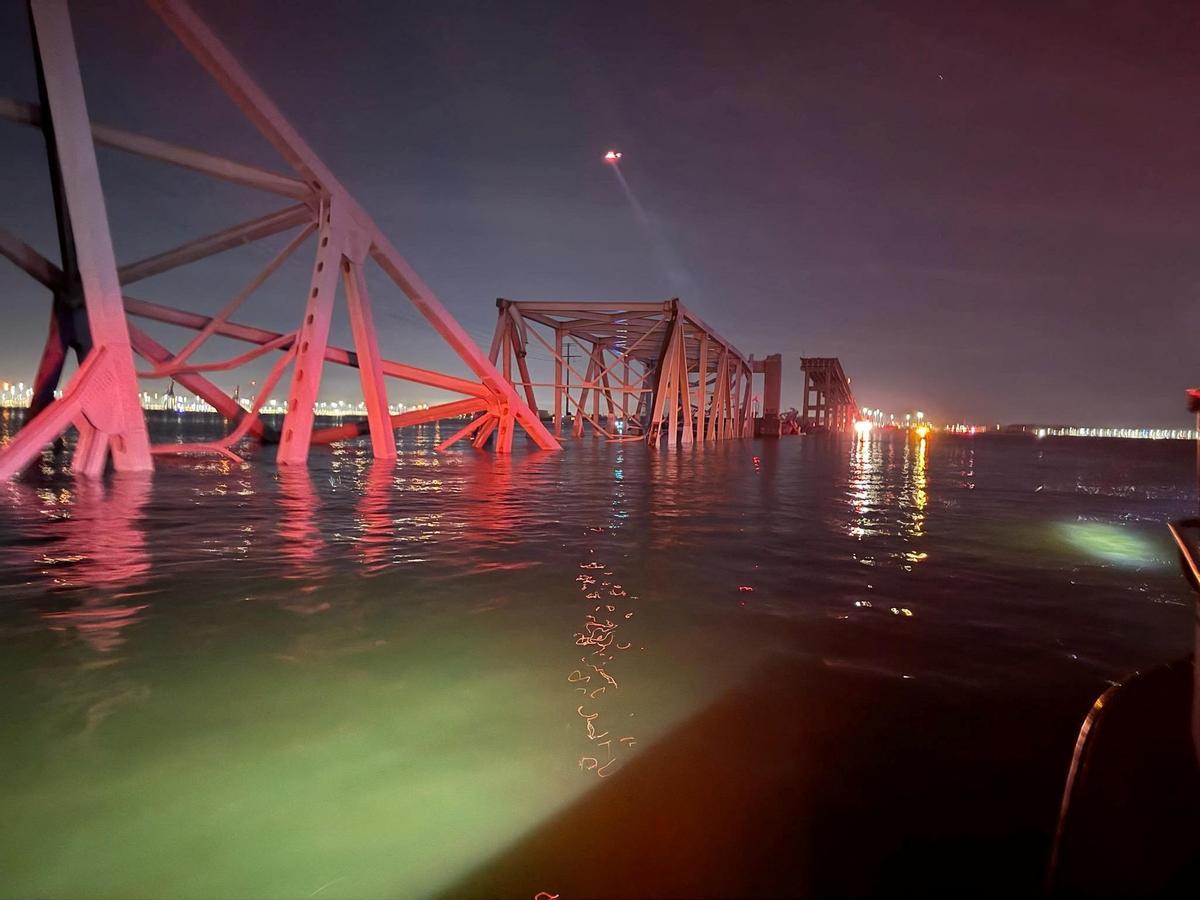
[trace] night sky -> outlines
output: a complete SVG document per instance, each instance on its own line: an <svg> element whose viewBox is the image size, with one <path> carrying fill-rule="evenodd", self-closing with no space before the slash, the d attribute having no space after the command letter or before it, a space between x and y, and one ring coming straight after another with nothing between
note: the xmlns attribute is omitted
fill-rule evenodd
<svg viewBox="0 0 1200 900"><path fill-rule="evenodd" d="M1200 197L1200 7L1187 3L589 3L329 2L199 0L194 4L474 337L487 348L498 297L663 299L678 295L746 354L785 356L784 406L797 404L800 355L841 356L861 403L896 412L920 408L939 420L1187 426L1182 390L1196 383ZM92 118L284 171L285 167L152 14L134 0L72 4ZM119 262L128 262L290 202L101 148L100 159ZM0 222L57 258L39 132L0 122ZM215 311L287 240L285 236L131 286L133 296ZM47 292L1 261L0 380L31 380L47 322ZM422 366L464 371L402 297L376 276L370 281L386 355ZM0 93L36 100L24 0L0 1ZM299 324L310 255L281 272L236 318L282 330ZM611 146L624 151L623 171L650 217L641 224L600 157ZM322 396L348 398L358 392L355 373L328 366ZM437 392L391 381L392 401L437 401ZM338 311L332 340L350 344L344 311ZM187 333L151 328L177 348Z"/></svg>

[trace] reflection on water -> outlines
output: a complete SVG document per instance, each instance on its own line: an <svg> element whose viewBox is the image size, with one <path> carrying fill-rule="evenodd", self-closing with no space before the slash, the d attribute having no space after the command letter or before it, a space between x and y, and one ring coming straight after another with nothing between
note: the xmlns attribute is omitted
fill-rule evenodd
<svg viewBox="0 0 1200 900"><path fill-rule="evenodd" d="M806 438L712 444L672 453L584 440L560 454L431 453L437 427L404 431L396 463L375 463L357 443L316 452L309 470L276 469L267 450L244 466L209 460L172 461L149 477L113 476L101 483L74 480L49 452L29 480L0 487L1 642L0 806L24 812L0 823L0 895L409 896L439 891L579 799L634 773L637 762L764 660L781 653L837 672L987 698L1021 683L1095 687L1131 668L1185 652L1190 639L1186 589L1162 561L1172 554L1162 521L1191 511L1191 448L1151 442L1119 444L934 437Z"/></svg>
<svg viewBox="0 0 1200 900"><path fill-rule="evenodd" d="M97 652L110 652L122 644L122 630L135 623L149 604L135 601L143 593L134 587L151 575L151 559L143 524L143 509L151 494L151 477L145 473L119 473L107 484L85 479L51 487L32 488L16 481L7 485L7 499L13 510L29 516L28 564L59 596L60 604L39 614L53 631L72 631Z"/></svg>
<svg viewBox="0 0 1200 900"><path fill-rule="evenodd" d="M923 537L928 498L927 457L927 437L920 437L914 447L906 441L906 469L910 471L909 486L909 496L911 504L906 532L913 538Z"/></svg>
<svg viewBox="0 0 1200 900"><path fill-rule="evenodd" d="M316 589L318 580L328 571L325 542L317 525L320 503L308 468L282 467L277 472L278 493L276 497L278 512L278 530L281 541L280 553L282 566L281 575L286 578L305 581L302 590L311 591Z"/></svg>
<svg viewBox="0 0 1200 900"><path fill-rule="evenodd" d="M356 541L365 575L375 575L385 571L390 562L390 549L394 542L395 531L390 511L390 504L393 493L397 488L393 466L387 461L379 461L368 466L363 488L357 506L357 521L358 533Z"/></svg>
<svg viewBox="0 0 1200 900"><path fill-rule="evenodd" d="M929 480L927 466L929 443L926 437L910 440L873 440L865 436L856 436L850 443L847 495L852 514L846 526L847 533L864 545L856 557L863 565L874 566L880 562L871 549L876 543L873 538L897 536L902 538L905 549L889 553L908 571L929 558L923 547L929 503Z"/></svg>
<svg viewBox="0 0 1200 900"><path fill-rule="evenodd" d="M585 613L582 630L574 635L576 646L584 650L585 655L579 658L580 668L573 669L567 679L581 696L576 712L584 722L588 747L577 763L582 770L604 777L615 771L619 754L632 749L637 742L632 734L615 734L611 730L630 731L629 723L620 721L621 713L608 713L615 704L608 695L620 691L620 684L614 675L618 667L613 660L632 647L631 641L619 639L626 636L627 628L621 627L635 616L631 605L638 600L612 579L615 574L601 562L594 559L579 566L584 571L575 579L590 611ZM631 719L634 713L625 713ZM601 721L601 711L606 713Z"/></svg>
<svg viewBox="0 0 1200 900"><path fill-rule="evenodd" d="M621 705L618 695L622 687L616 676L620 670L619 655L631 649L632 643L627 639L637 597L632 595L617 581L615 571L598 558L595 546L587 546L583 561L579 563L574 583L582 598L582 625L573 633L574 651L584 653L567 676L567 682L573 686L577 701L576 712L583 724L585 743L577 764L582 772L604 778L618 770L620 759L637 744L630 721L636 714ZM607 523L586 529L585 538L589 545L601 540L603 535L618 533L627 519L624 465L625 449L618 444L611 463L602 471L611 471Z"/></svg>
<svg viewBox="0 0 1200 900"><path fill-rule="evenodd" d="M880 479L876 473L880 445L860 437L852 442L850 460L850 489L849 494L855 517L848 529L850 535L857 538L864 537L872 532L874 511L882 502Z"/></svg>

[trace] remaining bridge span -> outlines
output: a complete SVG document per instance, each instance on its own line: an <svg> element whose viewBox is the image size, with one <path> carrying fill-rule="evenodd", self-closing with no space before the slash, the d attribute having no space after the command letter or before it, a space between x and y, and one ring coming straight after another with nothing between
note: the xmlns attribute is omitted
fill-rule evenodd
<svg viewBox="0 0 1200 900"><path fill-rule="evenodd" d="M803 431L848 431L857 419L859 410L851 388L850 380L846 375L838 358L802 358L801 363L804 380L804 392L800 426Z"/></svg>
<svg viewBox="0 0 1200 900"><path fill-rule="evenodd" d="M497 324L491 347L491 359L534 409L538 409L537 389L552 393L551 416L556 437L569 427L575 437L583 434L585 421L593 433L611 440L643 441L655 446L689 445L697 441L750 437L753 429L751 378L755 369L753 357L746 357L678 299L659 301L538 301L499 299ZM553 376L536 381L530 373L530 350L553 362Z"/></svg>

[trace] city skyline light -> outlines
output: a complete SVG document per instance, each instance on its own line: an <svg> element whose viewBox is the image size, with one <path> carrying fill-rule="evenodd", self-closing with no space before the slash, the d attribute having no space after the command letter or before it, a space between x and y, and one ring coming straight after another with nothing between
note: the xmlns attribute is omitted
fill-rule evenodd
<svg viewBox="0 0 1200 900"><path fill-rule="evenodd" d="M959 436L1002 432L1006 428L1039 438L1052 437L1079 437L1166 440L1200 440L1200 432L1196 429L1170 429L1139 426L1103 426L996 423L988 424L956 422L931 426L933 431ZM149 411L215 414L216 410L209 404L177 385L173 393L143 391L140 396L143 409ZM926 417L921 410L897 414L864 406L860 421L881 428L915 429ZM334 417L366 416L366 403L361 400L331 399L320 401L313 407L319 415ZM0 382L0 408L26 408L32 396L32 388L22 382ZM287 411L287 402L273 395L262 404L260 411L262 415L284 415ZM389 403L389 412L393 414L428 409L429 403ZM243 409L250 411L256 396L248 395L237 398ZM870 429L856 428L860 437L870 433Z"/></svg>

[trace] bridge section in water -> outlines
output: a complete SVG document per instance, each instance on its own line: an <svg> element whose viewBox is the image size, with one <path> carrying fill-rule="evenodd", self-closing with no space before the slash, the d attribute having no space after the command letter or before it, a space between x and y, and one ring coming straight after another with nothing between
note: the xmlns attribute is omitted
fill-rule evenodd
<svg viewBox="0 0 1200 900"><path fill-rule="evenodd" d="M585 423L595 435L665 447L752 436L756 429L755 373L764 375L761 433L778 434L780 358L746 356L677 299L649 302L501 301L490 356L482 351L237 60L184 0L147 0L147 6L226 94L238 112L272 145L289 171L274 171L90 120L66 0L30 0L30 16L39 86L38 102L0 97L0 118L43 132L59 240L57 265L16 234L0 227L0 252L45 289L51 302L48 330L25 427L0 450L0 480L14 476L71 427L80 434L71 468L82 475L101 475L110 463L118 470L149 471L156 456L185 453L214 454L237 460L239 442L252 437L274 445L278 464L303 466L313 445L368 434L374 457L394 458L396 427L468 417L437 449L462 441L508 453L520 429L541 449L559 449L564 429L581 436ZM286 200L282 208L118 265L106 209L123 198L107 196L100 182L97 145ZM434 371L382 356L367 274L394 284L465 366L466 377ZM128 292L138 282L185 267L200 290L217 281L231 250L289 235L288 242L212 315ZM153 443L140 404L139 378L176 380L231 422L227 435L194 443ZM295 296L293 320L270 328L247 324L242 312L281 268L307 251L313 258L304 296ZM366 421L321 428L314 418L324 367L330 363L358 369ZM388 378L444 390L454 398L423 410L394 413L388 401ZM208 377L265 360L273 361L253 403L246 405ZM817 406L814 420L829 428L846 427L851 417L834 381L821 381L831 403ZM530 340L544 347L553 362L552 381L535 382L527 367ZM340 295L350 317L353 347L331 344L330 325ZM277 386L286 394L286 415L278 426L263 420L261 405ZM171 348L131 319L176 327L188 334ZM541 420L535 388L552 389L552 433ZM81 364L56 396L69 353ZM240 341L248 349L227 357L214 343Z"/></svg>
<svg viewBox="0 0 1200 900"><path fill-rule="evenodd" d="M472 438L479 447L493 435L496 452L507 452L519 426L544 450L560 446L410 265L219 39L183 0L149 0L146 4L292 170L288 175L94 122L89 119L67 0L30 0L30 18L40 94L38 103L0 98L0 117L43 130L59 237L60 263L56 265L16 234L0 229L0 252L47 289L53 299L49 331L35 383L29 422L0 452L0 478L12 477L72 425L80 435L71 467L82 474L101 475L110 461L119 471L151 470L155 455L188 452L236 456L235 445L249 434L276 440L279 465L304 465L312 445L342 435L315 430L315 407L326 362L358 368L374 456L395 457L395 426L472 413L476 416L453 440ZM107 210L108 199L100 183L96 144L288 199L286 207L120 266L116 261ZM215 315L203 315L175 306L128 297L131 284L181 267L194 266L197 285L212 277L213 258L235 248L288 232L295 236ZM455 377L382 357L365 276L371 264L406 297L465 365L470 377ZM138 377L175 378L237 424L218 442L152 445L139 402ZM232 318L278 269L306 244L314 257L307 290L294 304L295 320L280 330L249 327ZM286 379L287 413L277 435L264 427L256 404L247 410L205 375L233 369L270 354L276 359L259 392L259 402ZM392 416L387 397L387 376L449 391L460 398L417 415ZM127 320L129 314L195 331L195 335L176 351L168 348ZM353 350L330 346L328 332L340 287L353 331ZM214 336L247 342L253 349L229 358L197 362L196 351ZM81 364L55 398L67 353L74 351Z"/></svg>
<svg viewBox="0 0 1200 900"><path fill-rule="evenodd" d="M538 409L537 388L552 392L551 418L555 435L561 437L565 428L577 437L583 435L585 422L593 434L612 440L641 441L654 446L686 446L698 441L748 437L753 434L752 380L755 369L753 358L745 356L678 299L662 301L519 301L500 299L490 355L513 385L521 389L530 408ZM531 375L527 357L531 345L550 354L554 373L551 381L536 381Z"/></svg>

